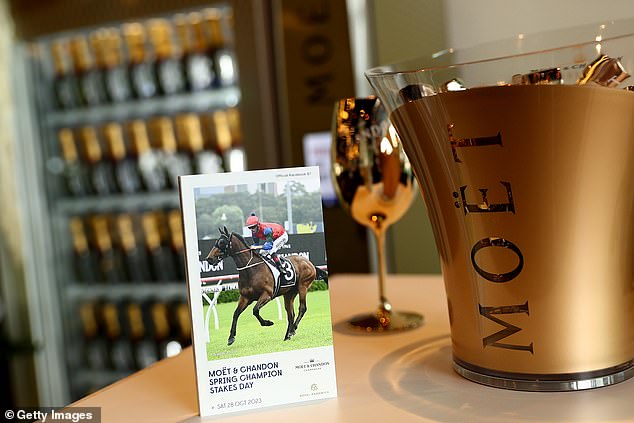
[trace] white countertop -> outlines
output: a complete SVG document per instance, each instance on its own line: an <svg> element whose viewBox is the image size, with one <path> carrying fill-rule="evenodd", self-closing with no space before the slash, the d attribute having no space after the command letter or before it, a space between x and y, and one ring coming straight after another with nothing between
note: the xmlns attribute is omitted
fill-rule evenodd
<svg viewBox="0 0 634 423"><path fill-rule="evenodd" d="M319 422L366 422L370 421L427 422L634 422L634 378L612 386L588 391L557 393L537 393L510 391L478 385L457 375L451 368L451 349L446 301L441 277L436 275L388 276L387 294L395 310L414 311L425 314L425 325L417 329L400 333L372 335L358 334L348 329L346 319L356 314L369 311L376 305L378 298L375 275L335 275L330 280L337 378L339 398L213 417L204 420L223 422ZM198 422L192 351L188 348L178 356L158 363L77 402L73 406L102 406L102 422Z"/></svg>

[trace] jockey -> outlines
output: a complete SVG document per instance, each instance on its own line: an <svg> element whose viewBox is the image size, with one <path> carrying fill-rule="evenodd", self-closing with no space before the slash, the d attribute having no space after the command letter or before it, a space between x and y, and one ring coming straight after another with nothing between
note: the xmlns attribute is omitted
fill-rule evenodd
<svg viewBox="0 0 634 423"><path fill-rule="evenodd" d="M261 222L254 212L247 218L246 225L251 231L254 241L254 245L259 245L261 241L265 241L260 253L270 256L273 260L280 273L285 274L279 258L276 253L288 240L288 235L283 226L276 223Z"/></svg>

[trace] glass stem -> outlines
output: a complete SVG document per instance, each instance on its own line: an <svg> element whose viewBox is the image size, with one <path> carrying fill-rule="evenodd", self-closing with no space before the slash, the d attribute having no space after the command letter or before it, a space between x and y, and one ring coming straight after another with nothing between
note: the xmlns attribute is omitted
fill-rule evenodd
<svg viewBox="0 0 634 423"><path fill-rule="evenodd" d="M386 227L383 226L384 216L374 216L374 233L377 246L378 256L378 282L380 302L380 307L383 312L389 312L391 309L391 305L387 299L385 293L385 282L387 278L387 268L385 250Z"/></svg>

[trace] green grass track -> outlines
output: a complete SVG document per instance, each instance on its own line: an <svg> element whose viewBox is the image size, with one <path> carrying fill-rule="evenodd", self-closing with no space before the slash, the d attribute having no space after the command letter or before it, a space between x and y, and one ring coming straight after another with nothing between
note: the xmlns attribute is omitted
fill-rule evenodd
<svg viewBox="0 0 634 423"><path fill-rule="evenodd" d="M227 346L227 340L231 326L232 318L237 302L217 304L219 324L219 330L214 329L213 313L210 318L210 341L207 345L207 357L208 361L267 353L332 345L332 338L329 295L329 291L314 291L307 294L307 311L299 325L295 336L288 341L283 341L287 328L286 313L284 309L283 297L280 297L283 320L279 320L278 307L275 300L268 303L260 312L263 318L274 322L274 326L262 327L252 313L254 302L241 314L238 320L235 342L232 346ZM294 302L296 316L299 303L298 296ZM205 304L203 313L207 313L208 305Z"/></svg>

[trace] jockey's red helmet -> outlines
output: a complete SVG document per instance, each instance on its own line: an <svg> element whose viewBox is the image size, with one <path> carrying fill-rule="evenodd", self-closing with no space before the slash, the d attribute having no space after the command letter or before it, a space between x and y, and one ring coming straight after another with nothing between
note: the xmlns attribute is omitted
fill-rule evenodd
<svg viewBox="0 0 634 423"><path fill-rule="evenodd" d="M257 228L257 227L259 223L259 218L254 214L253 214L249 216L246 221L246 225L248 228L253 230L253 229Z"/></svg>

